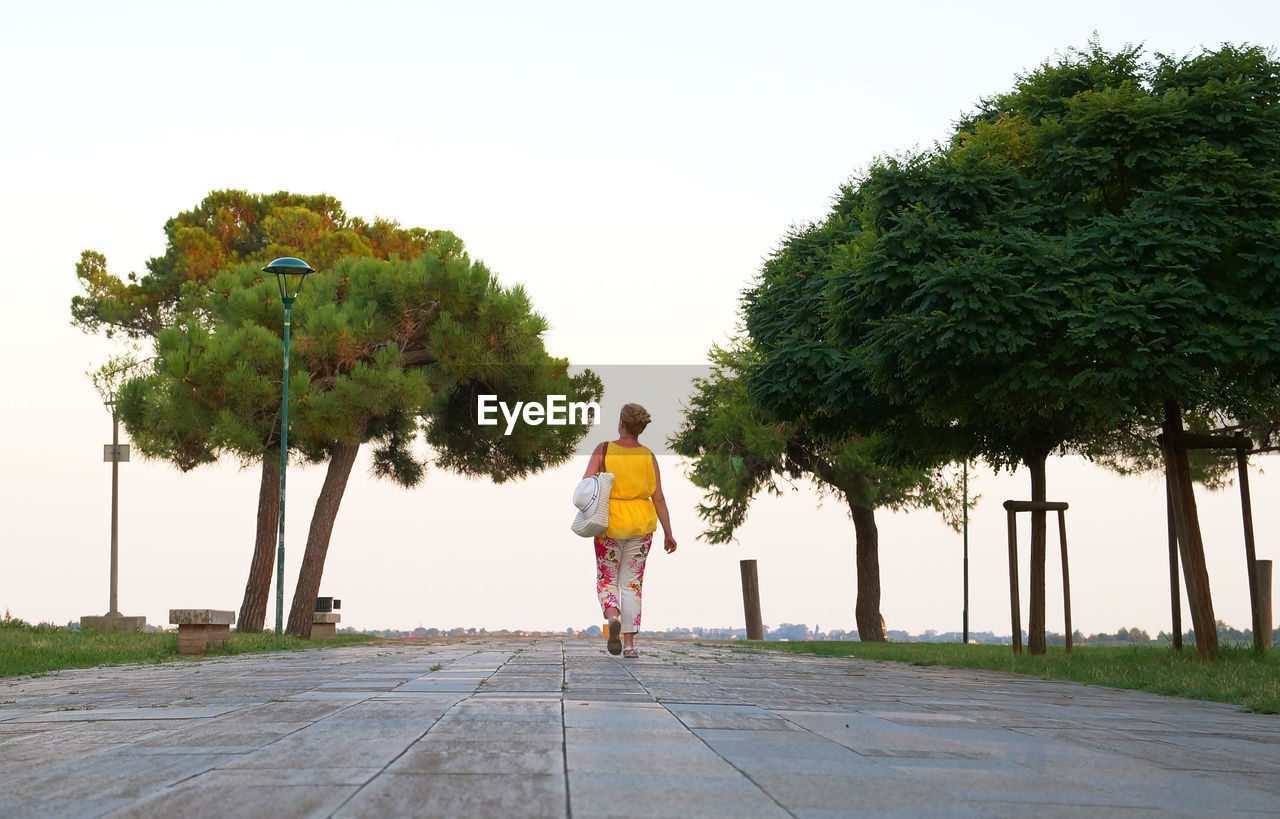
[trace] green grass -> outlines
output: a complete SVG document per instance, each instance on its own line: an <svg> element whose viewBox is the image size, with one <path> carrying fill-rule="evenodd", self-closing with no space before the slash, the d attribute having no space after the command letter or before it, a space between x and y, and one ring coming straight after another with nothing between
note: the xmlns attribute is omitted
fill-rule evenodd
<svg viewBox="0 0 1280 819"><path fill-rule="evenodd" d="M151 663L198 659L177 653L177 633L111 632L91 629L78 632L63 627L34 626L6 617L0 620L0 677L29 674L42 675L63 669L134 663ZM277 637L274 633L244 634L233 631L223 646L209 648L204 656L212 657L285 650L295 650L369 642L372 638L356 635L339 634L333 642L311 642L287 636Z"/></svg>
<svg viewBox="0 0 1280 819"><path fill-rule="evenodd" d="M1247 646L1223 646L1218 661L1203 663L1196 658L1194 646L1178 652L1166 647L1077 647L1072 655L1052 646L1045 656L1014 655L1009 646L966 645L951 643L869 643L836 641L816 642L736 642L735 646L838 657L854 657L868 660L904 662L919 666L939 665L960 668L974 668L1151 692L1166 695L1236 704L1249 711L1268 714L1280 713L1280 651L1272 650L1260 658Z"/></svg>

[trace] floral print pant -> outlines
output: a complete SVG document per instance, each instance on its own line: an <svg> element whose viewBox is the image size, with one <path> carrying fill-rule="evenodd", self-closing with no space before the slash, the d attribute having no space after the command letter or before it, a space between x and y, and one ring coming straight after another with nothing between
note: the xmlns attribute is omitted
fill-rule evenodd
<svg viewBox="0 0 1280 819"><path fill-rule="evenodd" d="M642 587L645 564L652 542L653 533L616 540L599 534L594 541L597 571L597 592L603 611L611 607L619 610L623 633L634 633L640 631Z"/></svg>

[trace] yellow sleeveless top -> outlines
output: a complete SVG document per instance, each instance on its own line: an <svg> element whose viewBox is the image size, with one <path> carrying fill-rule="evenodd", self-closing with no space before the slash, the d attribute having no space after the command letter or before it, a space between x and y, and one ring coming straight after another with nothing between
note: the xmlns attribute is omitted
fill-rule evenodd
<svg viewBox="0 0 1280 819"><path fill-rule="evenodd" d="M652 452L644 446L625 447L609 442L606 446L605 471L612 473L615 477L609 503L609 525L604 534L609 538L619 539L652 533L657 529L657 516L655 507L651 499L656 487L656 478Z"/></svg>

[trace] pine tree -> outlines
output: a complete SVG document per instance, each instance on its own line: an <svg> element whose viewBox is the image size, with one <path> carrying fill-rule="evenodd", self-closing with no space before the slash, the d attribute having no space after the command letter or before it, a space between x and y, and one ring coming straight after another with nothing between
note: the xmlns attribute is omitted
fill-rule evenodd
<svg viewBox="0 0 1280 819"><path fill-rule="evenodd" d="M149 263L150 274L129 284L92 276L73 312L86 329L103 328L155 339L150 371L125 383L121 391L121 416L140 451L187 470L227 455L262 465L255 547L237 628L261 631L271 582L278 515L281 310L276 282L263 278L259 262L285 254L334 261L308 279L294 319L290 364L290 452L298 460L327 464L326 478L314 512L290 619L290 633L307 635L334 521L360 446L372 443L374 473L410 487L422 481L425 464L413 455L413 440L425 433L442 468L506 481L567 460L584 429L519 425L511 436L472 423L474 396L486 390L513 401L562 393L583 401L598 398L601 386L592 374L568 378L566 361L547 356L540 337L546 326L521 288L502 288L483 265L470 260L460 239L445 231L404 230L382 219L370 224L345 217L334 199L283 194L263 198L223 191L165 226L171 240L165 255Z"/></svg>

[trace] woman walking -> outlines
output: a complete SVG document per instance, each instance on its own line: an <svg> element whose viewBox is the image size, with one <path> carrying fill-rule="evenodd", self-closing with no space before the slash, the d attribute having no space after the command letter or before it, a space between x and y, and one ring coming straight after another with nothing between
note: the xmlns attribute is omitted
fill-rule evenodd
<svg viewBox="0 0 1280 819"><path fill-rule="evenodd" d="M672 554L678 546L673 536L656 458L650 450L639 443L638 438L650 422L650 415L642 406L630 402L621 409L617 440L599 445L591 456L583 478L610 471L615 477L609 503L609 526L594 542L597 571L597 593L608 624L608 649L611 654L637 658L634 638L640 627L642 588L645 564L657 526L661 522L665 537L664 550Z"/></svg>

